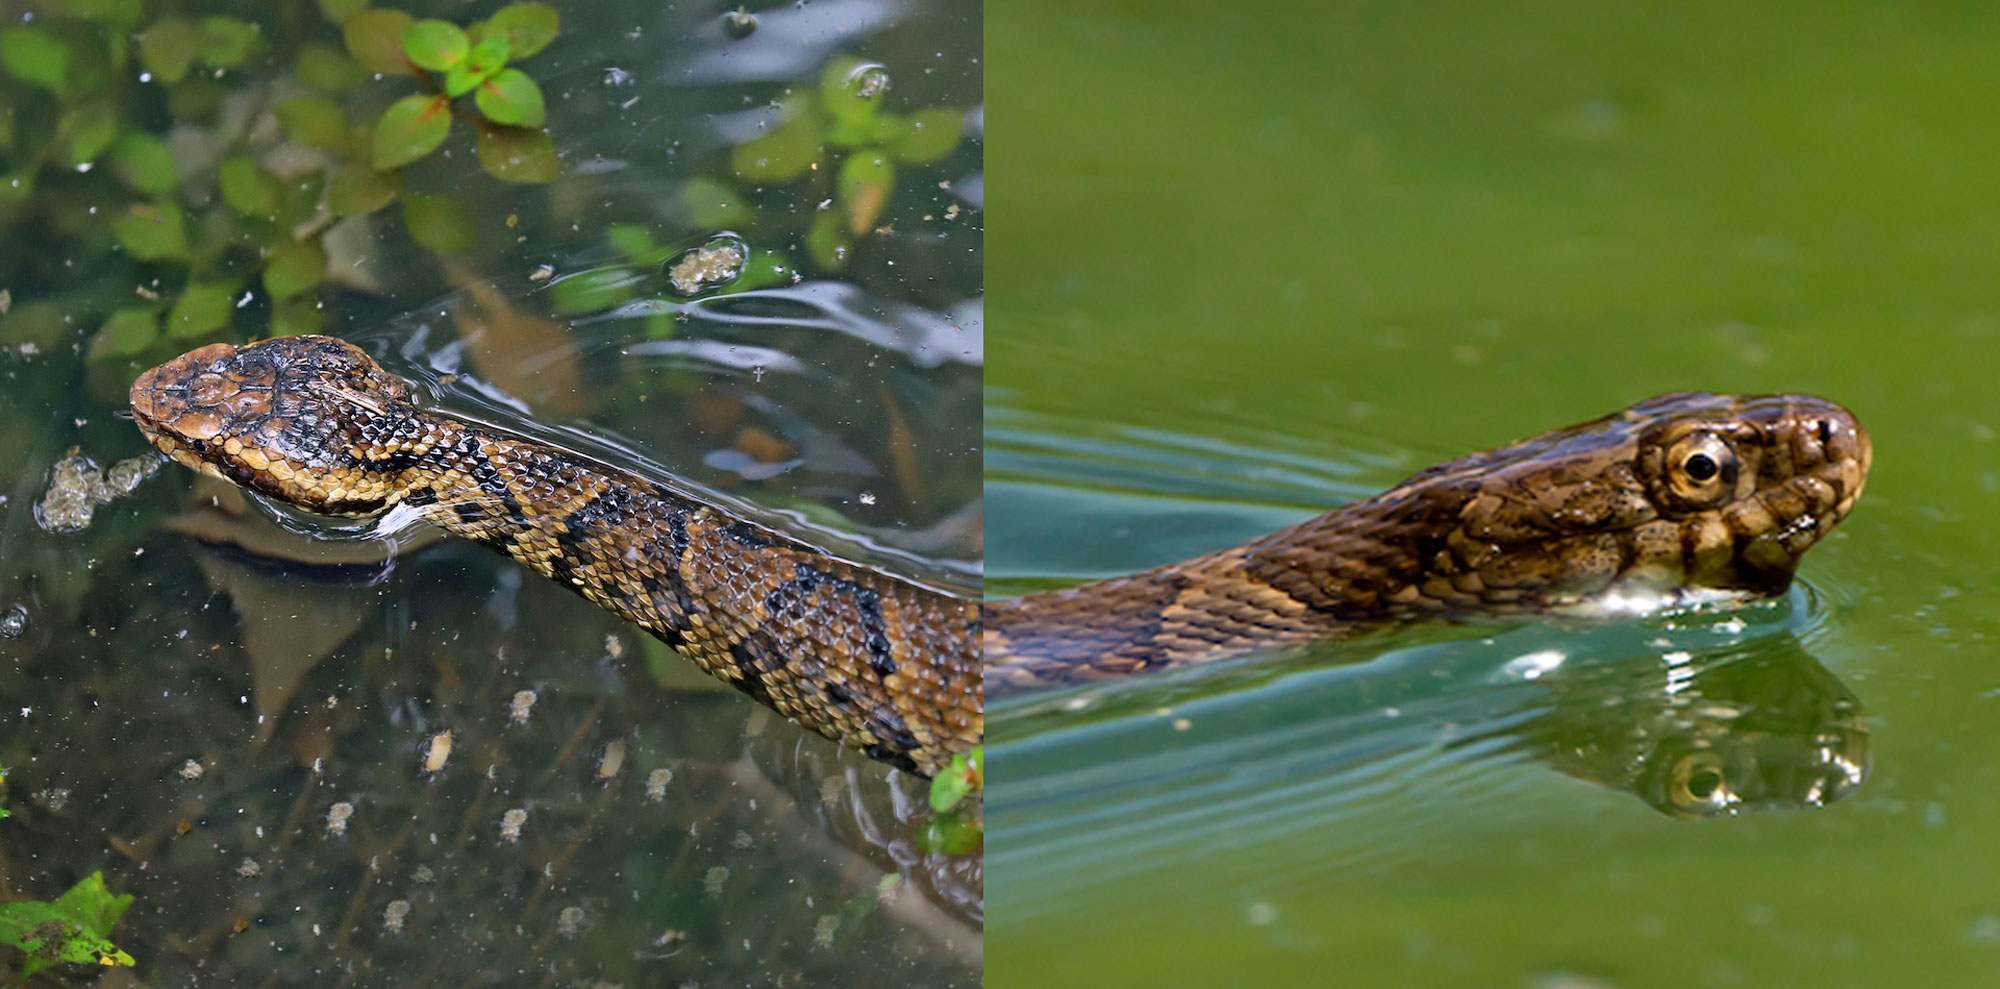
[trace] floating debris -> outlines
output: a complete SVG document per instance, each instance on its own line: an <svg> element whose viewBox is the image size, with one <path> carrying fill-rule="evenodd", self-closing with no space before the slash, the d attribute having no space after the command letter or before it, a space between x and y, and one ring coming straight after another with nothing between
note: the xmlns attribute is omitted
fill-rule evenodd
<svg viewBox="0 0 2000 989"><path fill-rule="evenodd" d="M534 706L539 696L532 690L521 690L512 695L509 704L508 713L509 723L518 726L524 726L528 724Z"/></svg>
<svg viewBox="0 0 2000 989"><path fill-rule="evenodd" d="M400 934L404 931L405 921L411 907L408 900L398 900L392 901L384 908L383 919L384 932L388 934Z"/></svg>
<svg viewBox="0 0 2000 989"><path fill-rule="evenodd" d="M719 897L723 887L730 874L729 868L725 866L715 866L707 870L703 879L703 889L705 894L710 897Z"/></svg>
<svg viewBox="0 0 2000 989"><path fill-rule="evenodd" d="M453 732L449 728L431 736L424 745L423 772L427 774L435 774L441 772L448 762L453 744Z"/></svg>
<svg viewBox="0 0 2000 989"><path fill-rule="evenodd" d="M201 779L205 771L204 766L197 759L187 759L178 770L178 774L183 780L193 781Z"/></svg>
<svg viewBox="0 0 2000 989"><path fill-rule="evenodd" d="M647 801L656 803L663 802L666 796L667 788L673 778L673 770L666 768L655 770L649 773L645 785L645 793Z"/></svg>
<svg viewBox="0 0 2000 989"><path fill-rule="evenodd" d="M0 614L0 638L11 639L17 638L25 632L28 625L29 616L26 607L20 604L15 604L7 610L4 614Z"/></svg>
<svg viewBox="0 0 2000 989"><path fill-rule="evenodd" d="M701 292L730 284L742 274L750 253L747 243L733 233L722 233L703 246L683 251L669 260L666 265L670 283L675 292L684 297L692 297Z"/></svg>
<svg viewBox="0 0 2000 989"><path fill-rule="evenodd" d="M813 944L816 949L828 949L832 947L834 935L837 931L839 920L838 915L828 914L818 918L814 925Z"/></svg>
<svg viewBox="0 0 2000 989"><path fill-rule="evenodd" d="M576 936L581 933L585 925L586 917L584 910L580 907L570 906L560 911L557 918L556 929L558 935L568 938Z"/></svg>
<svg viewBox="0 0 2000 989"><path fill-rule="evenodd" d="M413 870L412 881L419 884L427 884L435 881L436 877L434 872L428 865L419 865Z"/></svg>
<svg viewBox="0 0 2000 989"><path fill-rule="evenodd" d="M325 825L327 837L342 837L346 834L349 820L354 812L354 805L350 802L342 801L332 805L325 817Z"/></svg>
<svg viewBox="0 0 2000 989"><path fill-rule="evenodd" d="M598 783L609 783L621 773L626 754L626 742L621 738L613 740L606 745L595 771L595 777Z"/></svg>
<svg viewBox="0 0 2000 989"><path fill-rule="evenodd" d="M752 848L755 844L754 839L747 831L739 830L733 835L730 843L732 848L739 850L746 850Z"/></svg>
<svg viewBox="0 0 2000 989"><path fill-rule="evenodd" d="M528 818L527 810L519 808L507 810L502 816L500 826L500 840L509 843L516 843L521 839L523 828Z"/></svg>
<svg viewBox="0 0 2000 989"><path fill-rule="evenodd" d="M143 481L157 471L162 459L153 455L130 458L101 471L95 461L72 448L51 470L49 486L43 498L34 505L34 517L43 530L59 533L77 532L89 527L95 508L129 494Z"/></svg>
<svg viewBox="0 0 2000 989"><path fill-rule="evenodd" d="M256 878L262 874L262 865L253 858L245 857L235 869L236 874L243 878Z"/></svg>
<svg viewBox="0 0 2000 989"><path fill-rule="evenodd" d="M731 37L737 39L745 38L755 32L759 20L742 5L734 10L724 13L722 19L723 30Z"/></svg>

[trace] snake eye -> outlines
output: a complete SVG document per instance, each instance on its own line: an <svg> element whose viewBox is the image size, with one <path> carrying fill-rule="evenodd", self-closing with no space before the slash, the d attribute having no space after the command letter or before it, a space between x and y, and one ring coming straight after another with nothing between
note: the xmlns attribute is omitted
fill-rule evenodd
<svg viewBox="0 0 2000 989"><path fill-rule="evenodd" d="M1734 494L1738 470L1738 461L1732 448L1720 437L1711 433L1695 433L1684 437L1674 443L1667 452L1668 482L1674 495L1696 507L1711 507L1725 502Z"/></svg>

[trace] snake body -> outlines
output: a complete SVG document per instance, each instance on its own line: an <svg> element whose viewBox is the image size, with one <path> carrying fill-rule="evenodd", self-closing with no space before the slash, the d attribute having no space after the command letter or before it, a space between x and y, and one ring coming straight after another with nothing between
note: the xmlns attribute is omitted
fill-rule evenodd
<svg viewBox="0 0 2000 989"><path fill-rule="evenodd" d="M1706 595L1756 596L1786 589L1800 556L1849 513L1864 484L1872 456L1869 438L1850 412L1824 399L1804 395L1742 396L1684 393L1653 398L1614 415L1432 467L1387 492L1242 545L1137 574L985 604L983 637L988 695L1113 678L1316 640L1335 639L1409 620L1526 613L1638 611Z"/></svg>
<svg viewBox="0 0 2000 989"><path fill-rule="evenodd" d="M831 555L703 500L560 448L505 434L416 405L409 384L384 370L358 347L330 337L308 336L202 347L140 375L129 397L139 428L156 447L182 464L313 512L356 515L407 505L439 528L490 546L653 634L705 669L803 726L890 764L929 776L983 739L983 708L978 605Z"/></svg>

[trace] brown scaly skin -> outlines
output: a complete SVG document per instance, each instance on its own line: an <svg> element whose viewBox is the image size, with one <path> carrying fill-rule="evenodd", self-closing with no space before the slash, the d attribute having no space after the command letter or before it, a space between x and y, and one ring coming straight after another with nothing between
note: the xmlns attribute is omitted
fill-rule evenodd
<svg viewBox="0 0 2000 989"><path fill-rule="evenodd" d="M1692 590L1768 596L1788 587L1799 557L1849 512L1863 487L1872 456L1868 436L1847 410L1811 395L1738 396L1686 393L1653 398L1615 415L1432 467L1388 492L1242 545L1134 575L984 605L988 693L1094 681L1312 641L1343 638L1368 629L1426 618L1593 609L1619 597L1664 593L1670 602Z"/></svg>
<svg viewBox="0 0 2000 989"><path fill-rule="evenodd" d="M331 337L277 338L242 347L207 345L140 375L129 396L140 429L157 448L184 465L309 510L329 514L368 514L404 504L438 527L496 548L660 638L704 668L809 729L899 767L929 775L983 739L983 706L976 605L823 553L712 505L562 449L510 436L418 408L407 383L381 369L360 349Z"/></svg>

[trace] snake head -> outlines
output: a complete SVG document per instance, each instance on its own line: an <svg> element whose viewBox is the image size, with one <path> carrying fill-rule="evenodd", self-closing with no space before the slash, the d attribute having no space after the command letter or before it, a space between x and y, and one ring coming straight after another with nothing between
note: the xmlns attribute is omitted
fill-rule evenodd
<svg viewBox="0 0 2000 989"><path fill-rule="evenodd" d="M359 436L404 413L410 403L409 385L380 368L366 353L351 344L326 336L280 337L240 347L224 343L209 344L142 373L130 389L130 404L141 433L168 457L195 470L232 481L271 496L323 512L357 514L378 510L385 501L372 472L356 471L353 452Z"/></svg>
<svg viewBox="0 0 2000 989"><path fill-rule="evenodd" d="M1872 458L1870 439L1852 414L1833 402L1807 395L1742 396L1682 393L1651 399L1611 416L1441 466L1412 481L1462 492L1457 528L1433 572L1477 575L1471 583L1486 600L1580 611L1651 610L1662 593L1684 599L1690 591L1764 596L1787 588L1801 556L1849 513L1863 488Z"/></svg>

